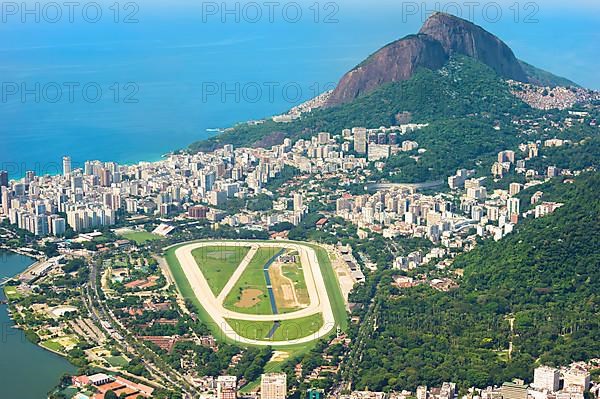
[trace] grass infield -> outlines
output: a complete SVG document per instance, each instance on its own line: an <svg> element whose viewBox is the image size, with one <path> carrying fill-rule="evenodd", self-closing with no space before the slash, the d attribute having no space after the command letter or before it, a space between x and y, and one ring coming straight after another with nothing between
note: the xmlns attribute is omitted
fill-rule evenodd
<svg viewBox="0 0 600 399"><path fill-rule="evenodd" d="M278 248L272 247L258 248L258 250L232 289L225 299L223 307L236 312L248 314L271 315L273 313L269 298L267 287L267 283L263 271L264 267L271 258L281 250Z"/></svg>
<svg viewBox="0 0 600 399"><path fill-rule="evenodd" d="M209 246L207 247L201 247L191 252L195 260L206 279L214 295L218 296L250 249L249 246L238 247L234 246Z"/></svg>
<svg viewBox="0 0 600 399"><path fill-rule="evenodd" d="M234 331L241 336L247 338L252 339L278 341L292 340L306 337L317 332L323 324L323 317L321 313L316 314L292 320L286 320L279 322L279 326L271 338L266 338L274 325L273 321L261 322L240 320L230 319L226 319Z"/></svg>

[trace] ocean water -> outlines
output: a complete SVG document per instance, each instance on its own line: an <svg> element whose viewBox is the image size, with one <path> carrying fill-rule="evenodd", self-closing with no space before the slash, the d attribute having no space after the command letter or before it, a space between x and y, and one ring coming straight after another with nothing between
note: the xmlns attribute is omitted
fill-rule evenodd
<svg viewBox="0 0 600 399"><path fill-rule="evenodd" d="M260 118L279 113L333 86L344 73L383 45L418 30L428 10L436 9L435 4L423 7L421 2L360 2L352 0L341 2L276 2L272 11L262 2L205 2L148 0L143 2L98 2L102 18L96 18L96 8L80 2L71 15L66 7L56 10L39 2L15 3L17 10L2 8L0 26L0 169L7 169L12 177L21 177L27 169L39 174L60 172L61 156L71 155L76 166L88 159L110 160L125 163L159 159L161 155L213 134L208 129L228 127L237 122ZM477 8L471 15L465 5L458 9L446 8L448 2L438 2L437 8L461 14L503 38L521 58L593 88L600 88L600 77L595 73L600 57L596 46L600 39L598 5L583 1L581 7L567 13L558 2L540 3L534 14L521 3L518 16L510 7L513 2L500 2L501 17L497 19L489 9Z"/></svg>

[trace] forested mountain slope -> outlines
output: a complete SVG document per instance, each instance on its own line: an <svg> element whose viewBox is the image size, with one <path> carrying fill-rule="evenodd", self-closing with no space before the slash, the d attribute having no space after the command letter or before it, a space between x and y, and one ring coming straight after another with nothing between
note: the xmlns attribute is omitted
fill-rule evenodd
<svg viewBox="0 0 600 399"><path fill-rule="evenodd" d="M391 285L392 271L385 271L371 282L379 286L375 301L376 330L354 328L353 335L361 340L360 350L353 354L356 360L350 373L357 389L368 388L374 390L400 388L412 389L421 384L437 386L444 381L456 382L462 387L498 384L516 377L530 380L535 364L565 365L571 362L600 356L600 292L597 285L600 280L600 198L600 173L590 173L576 179L574 183L564 183L558 180L524 194L525 199L538 189L545 192L544 200L563 202L564 206L545 218L523 221L516 232L497 242L487 241L472 252L459 256L452 267L465 270L459 288L448 293L439 292L424 286L401 290ZM512 353L507 351L512 340ZM511 332L511 318L515 323Z"/></svg>

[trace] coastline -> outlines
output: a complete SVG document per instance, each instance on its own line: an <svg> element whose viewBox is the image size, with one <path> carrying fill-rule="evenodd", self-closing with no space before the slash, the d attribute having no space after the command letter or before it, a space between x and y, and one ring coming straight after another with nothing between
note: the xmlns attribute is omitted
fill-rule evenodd
<svg viewBox="0 0 600 399"><path fill-rule="evenodd" d="M32 169L27 168L28 164L24 162L16 165L20 173L19 175L9 176L9 179L17 181L24 179L27 170L32 170L37 175L54 177L63 174L60 170L61 167L60 160L63 156L67 156L70 154L63 154L58 157L56 162L52 162L45 165L42 165L34 163ZM163 153L162 155L154 155L149 157L145 157L136 161L116 162L120 165L127 166L133 166L142 163L152 163L161 161L177 151L181 151L183 149L175 149ZM74 169L77 168L83 168L86 161L90 161L97 160L101 162L115 162L110 160L104 160L92 158L84 160L83 163L77 162L72 163ZM43 170L41 170L51 165L53 166L53 173L48 173Z"/></svg>
<svg viewBox="0 0 600 399"><path fill-rule="evenodd" d="M0 246L0 251L5 250L5 251L28 257L33 259L40 260L39 258L44 258L40 255L37 256L27 251L24 251L20 248L15 248L3 246ZM14 277L15 276L11 277L14 278Z"/></svg>
<svg viewBox="0 0 600 399"><path fill-rule="evenodd" d="M0 279L1 283L0 286L2 289L3 293L6 282L13 280L18 280L22 276L27 273L31 271L47 260L46 256L33 254L20 248L13 248L4 246L0 246L0 251L4 251L8 252L31 259L32 263L25 269L12 276L7 276ZM7 297L5 299L9 305L9 302ZM11 319L12 321L12 314Z"/></svg>
<svg viewBox="0 0 600 399"><path fill-rule="evenodd" d="M4 291L4 284L1 290L4 302L0 304L1 305L5 305L7 308L7 313L9 318L13 324L12 328L17 329L23 332L27 341L39 347L66 358L66 354L61 353L42 346L41 343L36 343L30 340L25 333L26 330L24 325L17 323L13 317L13 312L11 308L11 303ZM41 262L30 254L28 254L21 252L17 249L2 247L0 247L0 251L5 251L9 252L32 259L33 261L26 269L12 276L8 276L4 278L7 281L18 279L22 275L37 266Z"/></svg>
<svg viewBox="0 0 600 399"><path fill-rule="evenodd" d="M183 147L173 149L163 150L161 155L151 155L143 156L134 161L133 160L120 162L116 161L99 159L93 156L81 162L76 159L72 164L73 169L79 168L83 168L86 161L97 160L103 162L116 162L120 165L127 166L132 166L142 163L152 163L161 161L165 159L169 156L178 152L185 151L194 143L211 139L239 126L248 124L254 121L264 121L279 117L294 115L300 118L304 113L309 113L322 106L321 102L331 94L331 91L325 91L315 96L289 108L289 103L283 113L279 113L274 109L268 112L266 116L249 119L231 123L228 127L208 128L203 129L205 133L204 137L193 139ZM61 170L62 166L60 162L62 157L70 154L57 155L57 160L44 165L33 163L33 168L29 169L30 165L26 162L14 163L20 175L8 176L12 180L20 180L24 178L27 170L32 170L38 175L56 176L62 174ZM43 170L47 167L52 165L53 173L47 173Z"/></svg>
<svg viewBox="0 0 600 399"><path fill-rule="evenodd" d="M1 362L6 362L6 366L10 365L0 377L0 382L5 388L7 396L16 399L26 399L40 397L46 397L47 392L55 387L60 376L64 373L74 373L78 368L69 361L67 355L46 348L28 338L26 332L26 327L16 322L14 315L14 306L6 298L6 302L0 305L0 316L7 329L5 338L0 344L3 355ZM2 271L5 278L12 279L16 278L22 273L37 263L34 257L8 248L0 248L0 252L3 253ZM27 387L26 381L30 379L32 372L37 376L39 382ZM0 287L0 295L5 299L4 289Z"/></svg>
<svg viewBox="0 0 600 399"><path fill-rule="evenodd" d="M3 288L2 290L5 302L6 303L2 303L7 306L7 311L9 318L13 324L12 328L22 331L28 341L29 342L41 348L64 358L68 361L68 354L57 351L42 345L41 341L36 343L30 340L28 336L25 334L26 326L16 322L13 316L13 312L10 306L10 300L5 296ZM11 277L6 277L8 281L17 279L24 274L28 272L38 266L44 260L38 259L30 254L24 253L16 249L0 247L0 251L3 250L9 251L16 254L30 258L35 261L24 270L15 275Z"/></svg>

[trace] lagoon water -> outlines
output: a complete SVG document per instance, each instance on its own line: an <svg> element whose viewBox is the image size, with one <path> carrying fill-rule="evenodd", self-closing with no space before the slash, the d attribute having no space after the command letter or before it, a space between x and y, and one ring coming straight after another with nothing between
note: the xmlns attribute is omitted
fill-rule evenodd
<svg viewBox="0 0 600 399"><path fill-rule="evenodd" d="M162 154L213 134L206 129L228 127L237 122L261 118L282 112L332 86L343 74L381 46L419 29L424 17L406 13L401 2L386 0L377 3L352 0L337 2L298 2L302 16L296 23L291 9L283 15L283 6L289 2L279 2L272 18L262 2L256 2L263 14L257 21L251 9L238 8L246 2L228 2L233 14L225 14L223 2L162 1L148 0L143 2L99 1L103 15L99 22L91 23L83 19L80 9L69 22L67 9L56 23L50 9L41 8L37 16L18 8L15 15L4 13L0 25L0 78L2 85L0 100L0 169L7 169L13 178L23 176L26 170L34 170L39 174L60 172L61 156L70 154L76 167L88 158L132 163L159 159ZM600 78L595 72L600 56L594 47L598 33L594 13L581 9L579 14L561 11L559 2L549 1L540 6L536 23L526 23L524 11L517 22L507 4L499 21L486 21L479 10L472 19L507 41L520 58L569 77L589 86L600 88ZM115 18L114 4L122 8ZM205 6L218 7L208 13Z"/></svg>
<svg viewBox="0 0 600 399"><path fill-rule="evenodd" d="M72 373L77 370L66 360L27 341L22 331L13 328L14 324L9 317L6 305L0 305L0 397L8 399L40 399L47 398L46 394L58 383L60 377L65 373ZM24 270L33 263L31 258L0 250L0 279L13 276ZM4 293L0 293L1 298Z"/></svg>

